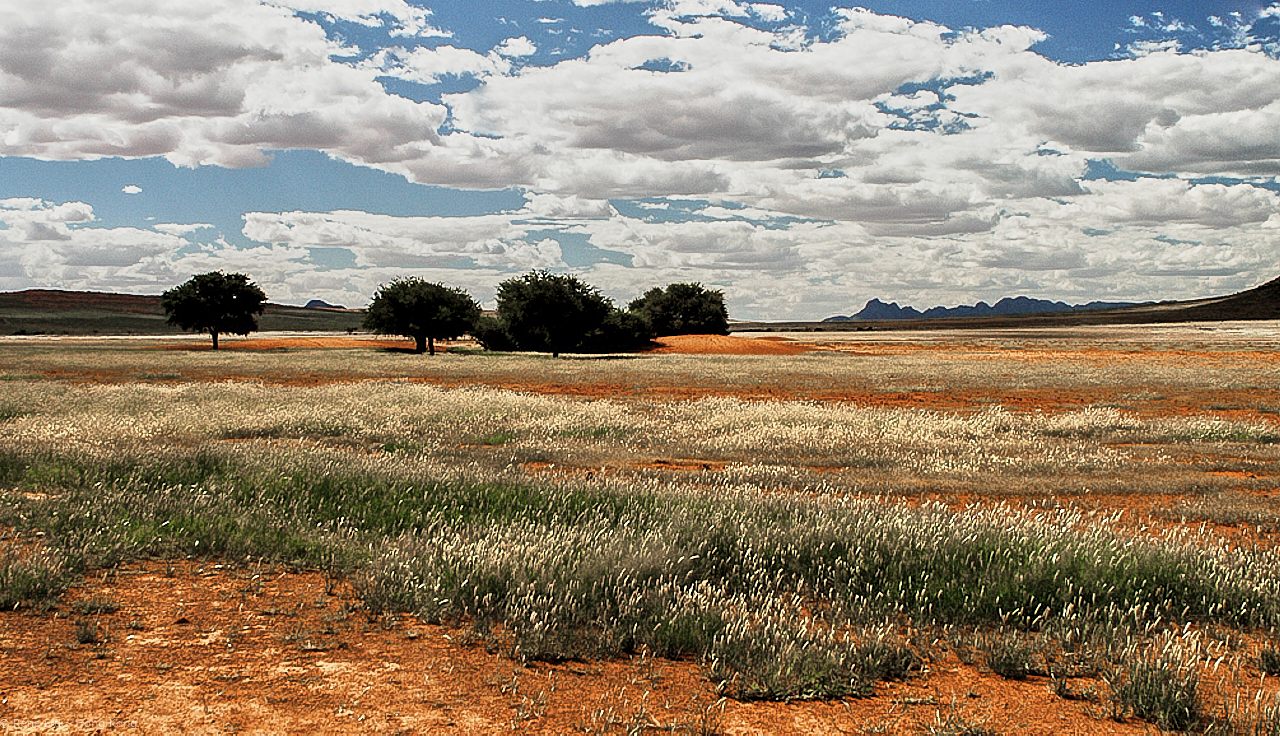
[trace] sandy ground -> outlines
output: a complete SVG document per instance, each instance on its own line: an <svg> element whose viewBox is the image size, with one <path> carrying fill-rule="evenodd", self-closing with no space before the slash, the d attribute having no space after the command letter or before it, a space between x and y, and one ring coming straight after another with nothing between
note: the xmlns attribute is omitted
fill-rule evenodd
<svg viewBox="0 0 1280 736"><path fill-rule="evenodd" d="M522 664L467 640L465 632L424 624L409 617L368 617L348 590L316 573L296 573L186 561L177 563L147 562L100 573L70 594L56 613L0 613L0 731L7 733L539 733L682 733L771 734L917 733L965 724L1011 734L1116 734L1144 732L1141 725L1097 719L1102 707L1055 697L1042 677L1014 683L951 660L937 663L907 683L881 684L873 698L835 702L743 703L720 699L695 663L638 656L615 661ZM119 607L114 612L75 614L76 601L110 600Z"/></svg>

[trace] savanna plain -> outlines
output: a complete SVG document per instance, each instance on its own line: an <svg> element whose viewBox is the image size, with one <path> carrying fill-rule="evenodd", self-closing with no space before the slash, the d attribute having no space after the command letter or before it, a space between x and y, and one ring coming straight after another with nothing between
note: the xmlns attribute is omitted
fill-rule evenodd
<svg viewBox="0 0 1280 736"><path fill-rule="evenodd" d="M486 353L461 343L434 357L409 354L404 343L349 336L261 336L226 340L216 353L200 339L0 338L0 730L21 733L129 732L1090 734L1171 731L1280 735L1280 322L1160 326L666 338L643 354L561 357Z"/></svg>

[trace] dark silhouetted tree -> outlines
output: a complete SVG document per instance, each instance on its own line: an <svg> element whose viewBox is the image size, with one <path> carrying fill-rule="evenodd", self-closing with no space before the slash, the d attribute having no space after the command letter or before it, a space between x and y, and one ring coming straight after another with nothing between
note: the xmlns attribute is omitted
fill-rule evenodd
<svg viewBox="0 0 1280 736"><path fill-rule="evenodd" d="M497 314L502 326L517 349L551 352L555 358L562 352L594 349L593 341L597 339L606 319L614 308L611 301L596 289L574 276L552 273L540 270L499 283L497 291Z"/></svg>
<svg viewBox="0 0 1280 736"><path fill-rule="evenodd" d="M244 274L234 273L211 272L194 276L182 285L166 291L161 295L161 305L167 315L167 322L187 330L206 332L211 336L213 350L219 349L219 333L246 335L258 329L257 316L264 312L265 293Z"/></svg>
<svg viewBox="0 0 1280 736"><path fill-rule="evenodd" d="M722 291L706 289L699 283L673 283L664 288L653 288L629 304L629 310L645 319L656 336L692 334L728 334L728 315Z"/></svg>
<svg viewBox="0 0 1280 736"><path fill-rule="evenodd" d="M491 351L511 351L519 349L508 332L503 321L494 316L483 315L478 322L476 327L472 334L482 347Z"/></svg>
<svg viewBox="0 0 1280 736"><path fill-rule="evenodd" d="M416 277L395 280L381 286L374 295L364 320L365 328L380 334L400 335L414 339L416 352L435 354L435 340L455 338L474 330L481 315L480 305L464 290L425 281Z"/></svg>
<svg viewBox="0 0 1280 736"><path fill-rule="evenodd" d="M650 325L644 317L633 312L613 308L606 317L595 337L590 340L590 347L595 350L609 352L634 350L650 343L653 335Z"/></svg>

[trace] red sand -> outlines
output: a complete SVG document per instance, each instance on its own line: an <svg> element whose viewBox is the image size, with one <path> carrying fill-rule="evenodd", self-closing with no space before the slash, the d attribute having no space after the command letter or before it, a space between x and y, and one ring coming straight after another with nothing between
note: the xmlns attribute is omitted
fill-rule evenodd
<svg viewBox="0 0 1280 736"><path fill-rule="evenodd" d="M742 355L793 355L807 352L812 349L784 338L749 338L715 335L682 335L656 338L661 347L651 349L646 352L661 353Z"/></svg>

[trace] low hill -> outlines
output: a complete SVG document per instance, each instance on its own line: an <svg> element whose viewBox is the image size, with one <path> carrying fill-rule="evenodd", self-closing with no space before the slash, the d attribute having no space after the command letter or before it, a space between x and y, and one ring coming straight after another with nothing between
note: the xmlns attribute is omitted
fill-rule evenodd
<svg viewBox="0 0 1280 736"><path fill-rule="evenodd" d="M966 329L1070 326L1117 324L1140 324L1280 319L1280 277L1249 290L1226 296L1184 301L1169 301L1118 307L1082 309L1003 315L938 317L934 318L827 321L819 322L735 322L730 325L732 331L820 331Z"/></svg>
<svg viewBox="0 0 1280 736"><path fill-rule="evenodd" d="M158 296L36 289L17 292L0 292L0 335L156 335L179 334L183 331L168 324ZM363 311L334 308L307 308L267 303L259 322L261 331L322 332L358 330L363 319Z"/></svg>

